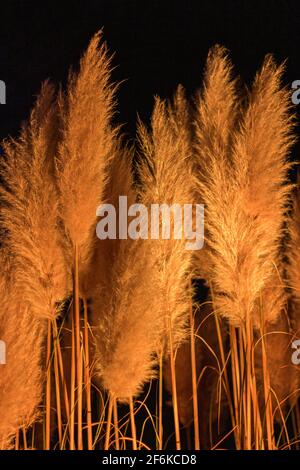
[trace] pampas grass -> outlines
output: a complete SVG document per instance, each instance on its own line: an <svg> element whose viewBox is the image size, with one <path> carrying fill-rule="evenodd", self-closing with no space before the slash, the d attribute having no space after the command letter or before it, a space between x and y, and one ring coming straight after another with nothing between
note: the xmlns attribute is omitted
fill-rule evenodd
<svg viewBox="0 0 300 470"><path fill-rule="evenodd" d="M105 305L105 300L101 300L101 296L111 296L111 273L114 265L117 261L118 251L121 245L120 241L108 238L101 240L97 237L96 230L94 230L91 238L92 248L91 246L92 253L91 258L81 278L81 283L86 297L93 300L100 296L100 305ZM107 169L107 182L105 186L102 198L104 203L112 204L116 209L116 218L118 221L119 215L119 196L126 196L128 206L136 202L136 191L133 186L132 165L132 149L123 144L122 139L115 141L115 146L112 152L112 157L109 165ZM96 325L101 316L101 311L104 309L100 307L100 311L92 308L92 313L93 317L92 324Z"/></svg>
<svg viewBox="0 0 300 470"><path fill-rule="evenodd" d="M96 342L100 359L99 366L102 371L103 384L113 395L120 399L136 395L140 392L142 385L154 376L155 354L166 347L164 332L170 319L174 337L174 345L182 339L182 331L187 320L188 304L187 275L191 254L183 249L183 240L161 241L141 240L121 240L113 271L111 283L114 289L109 291L108 307L104 308L99 335L102 340ZM186 139L181 139L181 134L173 122L175 113L181 113L184 98L180 88L173 108L169 108L169 114L165 104L157 99L152 119L152 135L141 125L140 138L143 154L139 165L140 193L138 200L148 207L151 201L159 203L186 202L191 201L191 188L192 180L186 153ZM107 304L100 294L100 303ZM177 186L173 183L174 179L178 182ZM181 177L183 186L179 185ZM178 280L175 286L175 276Z"/></svg>
<svg viewBox="0 0 300 470"><path fill-rule="evenodd" d="M152 135L148 134L144 126L140 125L139 139L143 153L144 162L140 166L139 176L142 187L141 199L148 208L153 201L159 204L168 204L170 208L175 203L182 205L193 202L194 181L192 174L192 166L188 110L183 89L179 87L175 95L173 103L166 105L163 101L156 99L151 123ZM163 327L158 353L169 355L170 360L172 387L172 396L176 442L176 449L180 450L181 446L180 439L175 360L174 353L176 349L185 338L188 332L187 327L191 299L190 278L192 267L192 252L186 249L186 240L181 232L181 239L158 240L153 242L151 255L156 261L158 291L156 295L160 296ZM163 219L159 224L161 236L164 224ZM175 224L173 216L171 220L173 229L175 229Z"/></svg>
<svg viewBox="0 0 300 470"><path fill-rule="evenodd" d="M9 140L4 143L5 156L1 163L1 175L5 183L1 190L1 199L2 203L1 216L2 225L6 233L10 250L15 255L15 264L16 282L30 311L39 318L55 318L57 303L63 300L67 294L69 286L68 271L63 258L62 241L58 224L58 206L56 184L54 177L54 156L57 144L57 109L54 103L54 90L52 86L46 83L42 88L41 93L33 110L28 124L24 127L18 140Z"/></svg>
<svg viewBox="0 0 300 470"><path fill-rule="evenodd" d="M6 343L7 363L0 366L0 447L20 449L160 449L263 449L296 448L300 433L300 414L297 404L299 380L297 366L291 364L291 342L298 327L299 281L298 257L299 234L299 201L296 193L291 218L288 213L291 188L287 178L289 150L294 141L293 126L288 94L281 84L284 66L277 67L271 57L266 58L246 95L233 76L233 68L224 47L216 46L209 52L202 90L192 105L187 100L183 87L179 86L171 102L155 98L150 129L139 121L137 135L138 151L128 145L113 122L116 86L110 82L111 60L101 33L97 33L80 61L79 71L71 74L66 89L56 96L54 86L45 82L28 121L17 139L8 138L3 144L4 155L1 165L1 280L0 339ZM165 240L162 236L166 220L149 218L149 228L136 240L125 238L99 240L96 235L96 209L102 203L113 204L119 217L119 196L127 196L127 204L142 203L151 215L151 204L180 204L203 203L205 207L205 247L197 253L186 249L186 238L174 238L175 220L171 212L171 236ZM192 287L194 276L203 278L209 291L205 303L200 305ZM173 422L165 405L171 398ZM287 233L290 238L286 247L282 242ZM195 225L195 211L192 215L193 229Z"/></svg>
<svg viewBox="0 0 300 470"><path fill-rule="evenodd" d="M300 193L299 184L300 180L299 175L299 169L298 174L297 186L294 190L292 212L288 225L289 229L290 239L288 249L288 264L287 269L289 286L290 286L293 305L293 319L295 324L294 326L297 333L299 332L300 325L298 315L298 304L300 304L300 268L299 270L300 262L299 256L300 236Z"/></svg>
<svg viewBox="0 0 300 470"><path fill-rule="evenodd" d="M234 123L236 94L231 76L231 65L222 49L217 49L208 59L204 92L198 103L196 121L196 162L199 167L199 198L204 201L207 209L206 227L209 235L207 243L210 248L211 280L214 287L215 308L234 324L242 324L249 316L257 326L266 321L275 321L285 301L283 285L280 279L280 248L290 187L287 183L287 171L289 167L287 156L294 139L292 135L292 123L289 111L290 106L288 93L280 87L280 81L284 66L276 67L271 57L266 59L254 82L247 105L235 130L230 133L230 127ZM268 294L268 302L262 319L260 304L263 296Z"/></svg>
<svg viewBox="0 0 300 470"><path fill-rule="evenodd" d="M73 266L73 283L75 340L76 350L76 372L78 435L78 449L82 448L81 420L82 416L82 384L83 376L82 363L81 336L80 331L81 327L79 305L79 295L86 297L83 280L93 251L94 233L97 207L102 201L106 178L107 166L114 150L116 131L111 125L111 119L114 108L114 97L115 87L110 84L110 77L111 61L105 43L101 44L101 33L97 33L92 39L86 52L81 59L79 73L70 75L67 91L65 95L61 93L59 103L62 126L62 133L56 159L56 168L59 197L59 212L64 230L65 248L64 252L68 265ZM75 381L72 375L71 382Z"/></svg>
<svg viewBox="0 0 300 470"><path fill-rule="evenodd" d="M37 321L35 317L27 307L22 306L22 292L16 290L16 286L14 281L15 267L14 261L8 253L6 248L2 248L0 252L1 264L1 275L0 284L1 298L0 331L1 341L5 341L6 349L6 363L0 366L0 449L7 449L13 447L13 439L21 426L25 429L35 421L41 415L38 409L42 396L43 375L41 368L41 354L44 331L44 324Z"/></svg>
<svg viewBox="0 0 300 470"><path fill-rule="evenodd" d="M152 359L151 355L155 350L155 340L153 343L152 334L156 339L159 332L142 326L148 324L155 323L156 315L159 316L159 301L155 295L157 285L149 284L149 278L154 279L155 266L151 259L148 255L144 240L121 240L117 243L110 239L109 246L114 243L111 253L110 260L112 266L108 271L108 285L104 282L95 295L92 317L93 333L95 337L96 358L98 369L104 386L112 396L122 400L128 400L130 396L135 396L140 392L142 385L152 377ZM118 164L118 171L115 175L116 188L124 188L124 192L130 190L131 176L126 169L125 162L121 160ZM149 300L155 309L149 309ZM113 190L111 195L112 201L115 194Z"/></svg>
<svg viewBox="0 0 300 470"><path fill-rule="evenodd" d="M56 161L60 202L59 207L69 245L66 251L68 262L72 263L74 252L74 247L78 247L79 257L79 269L83 272L90 258L93 245L92 241L96 222L96 209L102 200L106 179L106 169L114 149L114 139L116 132L111 126L111 120L114 109L114 97L115 87L110 84L111 59L106 46L102 41L101 33L97 33L92 39L86 52L81 59L79 73L70 75L67 93L61 96L59 104L61 112L62 128L62 135Z"/></svg>
<svg viewBox="0 0 300 470"><path fill-rule="evenodd" d="M192 163L190 141L188 137L188 116L183 89L179 87L172 104L166 105L162 100L156 100L152 117L152 134L148 134L144 126L140 126L139 140L142 148L142 160L139 170L139 176L141 184L141 201L147 206L154 202L160 204L166 203L170 206L175 203L182 205L193 202L194 179L192 175ZM162 308L165 318L165 328L170 322L174 345L180 344L187 333L186 326L188 322L189 307L191 295L189 280L191 272L191 265L192 253L185 248L186 241L183 236L178 240L173 239L152 241L151 254L156 260L158 280L160 287L159 293L162 300ZM162 350L169 349L168 341L162 341ZM175 220L170 218L173 225ZM160 224L160 233L163 226Z"/></svg>

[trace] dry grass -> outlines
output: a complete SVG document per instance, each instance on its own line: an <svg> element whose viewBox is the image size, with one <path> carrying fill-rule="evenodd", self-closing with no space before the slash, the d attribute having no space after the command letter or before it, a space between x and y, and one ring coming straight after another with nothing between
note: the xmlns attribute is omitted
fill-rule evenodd
<svg viewBox="0 0 300 470"><path fill-rule="evenodd" d="M298 399L299 371L291 362L291 343L299 333L299 243L300 237L299 190L295 189L293 207L289 213L292 189L288 179L289 151L295 140L289 93L280 85L284 67L276 65L271 57L266 58L250 90L244 93L234 77L233 67L224 48L216 46L209 52L203 86L192 105L188 102L183 87L179 86L171 103L155 98L150 129L138 122L137 151L125 143L113 121L116 87L110 83L111 58L99 32L92 40L81 60L78 72L70 74L67 90L57 94L50 83L45 83L28 121L17 139L8 139L3 144L5 155L1 163L1 289L0 338L7 345L6 365L0 364L0 447L20 449L214 449L297 449L300 430ZM100 203L118 204L119 195L128 196L128 203L165 204L205 203L205 247L199 254L185 249L185 239L162 239L163 217L139 239L99 240L96 236L96 210ZM202 303L194 290L197 276L206 284L206 298ZM159 234L158 239L148 239L150 231Z"/></svg>
<svg viewBox="0 0 300 470"><path fill-rule="evenodd" d="M20 427L26 428L40 417L38 408L42 396L43 374L41 367L41 354L45 332L45 328L23 304L22 293L16 289L14 280L15 272L15 264L6 250L0 251L2 271L0 285L2 301L0 319L0 329L1 339L6 345L6 365L1 365L0 384L0 412L1 416L0 427L0 449L12 448L14 442L14 438Z"/></svg>
<svg viewBox="0 0 300 470"><path fill-rule="evenodd" d="M54 90L52 86L46 83L43 87L35 107L32 112L28 124L24 127L18 140L9 140L4 143L5 157L1 163L1 176L5 183L1 190L1 198L2 202L1 215L2 226L6 233L6 242L9 246L10 252L15 258L16 283L23 294L23 298L32 312L39 318L51 318L55 316L57 302L64 300L70 288L70 282L62 251L62 238L57 221L58 207L56 185L54 177L54 157L57 145L57 109L54 103Z"/></svg>
<svg viewBox="0 0 300 470"><path fill-rule="evenodd" d="M291 290L291 294L293 301L293 306L292 317L295 330L298 334L300 327L298 311L300 300L300 273L298 268L299 264L300 228L300 206L299 169L298 171L298 178L297 185L294 191L292 202L292 211L288 226L289 228L290 239L288 249L288 261L287 274L289 286Z"/></svg>
<svg viewBox="0 0 300 470"><path fill-rule="evenodd" d="M261 70L257 75L248 99L248 103L239 120L235 123L236 94L231 76L231 66L223 50L218 48L208 59L204 92L197 105L196 120L196 164L199 168L199 200L204 202L207 209L206 228L208 235L207 245L210 249L208 254L210 270L208 276L214 287L215 305L220 312L233 323L239 325L249 317L258 326L261 322L275 320L281 310L285 300L280 275L280 243L282 239L286 208L290 187L287 183L288 151L294 139L291 133L292 125L289 110L289 100L288 93L280 88L280 79L283 67L277 68L271 58L267 58ZM258 305L265 297L267 301L266 317L261 319L261 309Z"/></svg>
<svg viewBox="0 0 300 470"><path fill-rule="evenodd" d="M84 272L85 267L88 263L93 245L92 241L96 219L96 209L103 200L103 195L107 174L108 163L114 150L114 139L116 132L111 126L111 120L114 109L114 98L115 88L110 82L110 64L111 60L105 44L101 42L101 33L95 35L81 60L79 73L70 73L67 93L60 95L59 103L62 125L62 134L56 159L57 181L59 192L59 205L60 215L65 231L65 235L69 243L65 250L69 264L73 263L74 247L78 247L80 264L79 269Z"/></svg>

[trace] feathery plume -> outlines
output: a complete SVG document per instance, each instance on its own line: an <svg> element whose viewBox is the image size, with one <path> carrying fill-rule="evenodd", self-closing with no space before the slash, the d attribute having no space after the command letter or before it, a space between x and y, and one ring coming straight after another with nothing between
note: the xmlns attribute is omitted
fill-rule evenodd
<svg viewBox="0 0 300 470"><path fill-rule="evenodd" d="M288 263L287 268L289 285L291 289L291 295L293 303L294 314L297 309L297 306L300 305L300 253L299 249L300 245L300 190L299 186L300 182L300 174L298 169L297 187L294 192L293 197L293 204L291 216L288 224L290 239L288 247ZM297 330L299 330L300 320L294 318L297 324Z"/></svg>
<svg viewBox="0 0 300 470"><path fill-rule="evenodd" d="M167 105L160 99L156 99L151 122L152 128L152 135L148 134L145 128L141 124L139 137L142 153L139 171L139 176L142 186L140 199L148 208L152 203L166 204L170 207L175 204L183 205L194 201L193 193L195 184L192 172L191 146L188 108L183 88L179 86L175 94L173 102ZM164 337L168 337L168 321L170 324L175 348L180 343L186 334L186 325L191 293L189 286L189 276L191 272L192 251L186 249L186 241L183 235L178 241L171 236L170 240L165 240L161 237L157 240L153 240L151 248L151 255L156 261L159 289L162 305L161 309L164 313L165 328ZM166 221L160 219L160 230ZM173 225L175 220L171 218Z"/></svg>
<svg viewBox="0 0 300 470"><path fill-rule="evenodd" d="M286 182L288 166L287 155L293 141L289 99L288 93L279 85L284 66L276 67L272 59L267 57L260 72L256 76L247 107L243 113L239 128L230 140L230 117L236 107L234 103L233 82L229 80L231 67L226 57L218 51L209 61L206 77L206 84L203 99L199 103L196 125L198 141L197 146L197 156L201 166L199 173L199 192L206 206L206 225L211 264L211 279L214 290L215 307L234 324L239 324L250 315L257 327L263 321L274 321L279 314L285 301L283 287L280 276L280 261L279 250L290 186ZM222 90L229 99L219 103L213 96L216 90ZM263 297L268 297L268 303L264 309L261 305ZM210 109L211 102L217 107ZM265 316L261 319L262 311Z"/></svg>
<svg viewBox="0 0 300 470"><path fill-rule="evenodd" d="M96 209L102 200L106 179L108 165L114 146L114 139L117 132L111 125L111 120L114 109L114 96L116 87L110 84L111 59L108 53L105 43L100 45L101 33L97 33L92 39L86 52L81 60L79 73L70 75L67 94L61 97L60 102L63 130L57 160L58 185L60 194L60 214L64 224L69 242L68 260L71 265L74 254L73 249L76 245L79 252L79 270L83 271L91 256L92 250L91 238L93 238L96 222Z"/></svg>
<svg viewBox="0 0 300 470"><path fill-rule="evenodd" d="M29 122L23 129L18 140L11 139L4 143L5 157L1 165L1 175L5 184L1 191L2 207L1 211L2 227L7 233L9 248L15 257L16 262L15 272L17 284L26 305L35 316L52 319L56 312L56 304L65 298L67 291L68 278L61 245L61 237L57 217L57 192L54 174L54 155L57 146L58 132L57 110L54 101L54 89L49 83L45 83L42 88L41 93L31 114Z"/></svg>
<svg viewBox="0 0 300 470"><path fill-rule="evenodd" d="M138 395L144 384L154 376L154 369L155 361L154 354L158 347L158 342L162 327L161 305L157 293L158 285L154 282L156 278L155 267L141 239L127 244L122 242L119 253L119 259L112 275L112 280L114 288L114 296L107 300L103 292L102 300L105 310L101 310L102 316L99 326L94 329L97 364L104 388L121 401L125 401L130 397ZM101 297L98 296L95 303L95 312L99 312L101 307Z"/></svg>
<svg viewBox="0 0 300 470"><path fill-rule="evenodd" d="M148 252L145 240L96 240L96 258L97 262L93 263L98 279L92 283L94 287L91 320L92 329L94 336L94 353L96 368L94 380L98 383L100 377L103 386L114 396L123 401L139 393L144 383L152 378L154 361L152 345L156 343L159 332L149 327L160 314L159 301L156 295L155 272L156 268ZM119 153L118 159L116 153L109 170L109 179L111 184L107 185L106 194L106 202L113 204L118 207L118 195L127 195L129 205L135 201L135 192L132 187L131 162L131 156L129 152ZM117 218L120 213L116 210ZM160 331L161 326L157 323Z"/></svg>
<svg viewBox="0 0 300 470"><path fill-rule="evenodd" d="M6 363L0 365L0 449L7 449L11 447L13 438L20 427L31 425L38 417L38 407L41 402L43 377L41 370L41 351L44 334L44 322L37 321L26 306L21 304L21 293L16 290L14 267L14 262L9 255L5 247L0 251L1 267L0 287L1 295L0 328L0 339L5 343L6 353Z"/></svg>
<svg viewBox="0 0 300 470"><path fill-rule="evenodd" d="M167 240L149 240L145 239L121 241L114 270L112 283L114 290L109 306L106 310L99 331L100 339L97 343L103 384L112 394L121 399L138 395L143 385L156 374L154 367L157 363L157 354L168 348L169 323L173 333L174 347L181 342L185 334L186 316L188 311L190 295L188 277L191 265L191 252L185 249L185 239L176 240L171 238ZM186 127L182 125L185 118L184 94L181 88L177 92L172 108L156 98L152 119L152 134L148 133L145 127L140 123L139 136L142 152L138 169L140 187L138 201L149 208L152 203L178 204L191 203L193 182L190 166L189 141L185 135ZM161 229L162 221L158 223Z"/></svg>
<svg viewBox="0 0 300 470"><path fill-rule="evenodd" d="M113 266L117 261L118 250L120 246L119 240L108 238L101 240L96 236L96 223L90 240L91 246L90 251L92 254L80 279L81 285L81 290L85 293L86 297L92 299L97 296L103 291L110 295L112 291L111 274ZM119 196L126 196L128 207L136 201L136 192L133 186L132 169L132 158L133 150L126 146L122 146L121 141L116 141L114 147L109 167L107 169L107 183L104 188L103 195L103 204L112 204L116 210L116 220L119 220ZM94 314L97 318L98 313Z"/></svg>
<svg viewBox="0 0 300 470"><path fill-rule="evenodd" d="M222 178L226 178L227 160L232 139L233 131L239 115L239 106L237 98L237 80L233 78L233 67L229 59L227 51L224 47L217 45L210 49L207 59L202 93L197 94L195 102L195 123L193 137L194 172L206 187L210 184L210 170L215 173L216 185L222 185ZM211 260L207 239L208 227L205 223L205 244L203 249L195 252L195 270L199 277L210 280ZM195 196L197 202L204 202L204 188L197 186Z"/></svg>

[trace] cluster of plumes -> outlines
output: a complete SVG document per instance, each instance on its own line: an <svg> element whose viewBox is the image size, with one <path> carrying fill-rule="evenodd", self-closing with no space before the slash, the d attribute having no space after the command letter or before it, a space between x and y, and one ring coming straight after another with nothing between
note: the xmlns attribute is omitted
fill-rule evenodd
<svg viewBox="0 0 300 470"><path fill-rule="evenodd" d="M105 385L112 395L122 400L138 395L143 385L154 376L159 356L169 350L169 331L171 331L173 348L182 341L186 333L187 316L191 294L189 286L192 258L191 252L185 249L185 240L164 239L153 240L149 238L134 240L120 240L116 247L116 253L110 275L110 285L114 288L105 292L104 285L95 297L94 318L98 369ZM191 155L189 151L189 141L185 135L186 125L181 125L180 119L187 118L186 102L181 88L179 88L172 104L167 104L157 98L153 112L150 133L141 123L139 129L140 157L138 161L138 181L137 200L150 210L151 203L182 204L190 202L193 196L193 180L191 168ZM154 227L152 218L149 230L160 230L162 221L158 222L159 227ZM123 187L121 183L117 187L118 191Z"/></svg>
<svg viewBox="0 0 300 470"><path fill-rule="evenodd" d="M196 201L205 204L205 249L195 257L199 276L205 279L210 288L213 309L233 326L242 327L252 325L257 346L255 352L255 364L258 389L263 388L261 341L264 333L271 392L277 410L289 398L294 402L299 382L297 368L291 364L291 343L299 326L297 301L299 297L299 192L295 193L293 215L289 218L292 187L288 177L290 150L295 141L294 124L289 93L280 83L285 66L276 66L272 57L267 56L253 83L251 90L241 95L240 83L233 76L233 67L224 48L216 46L209 53L206 68L203 89L196 98L193 113L194 132L193 141L193 161L197 180ZM199 368L204 356L200 354L197 359ZM180 363L188 363L189 358L186 354ZM292 296L288 295L288 285L292 287ZM187 403L185 390L182 401ZM190 398L189 411L191 415L192 402ZM287 273L289 282L284 281Z"/></svg>
<svg viewBox="0 0 300 470"><path fill-rule="evenodd" d="M203 89L196 98L193 114L194 131L193 142L193 158L197 180L196 201L205 204L205 228L206 240L205 249L196 254L196 266L199 276L205 279L210 288L213 309L233 326L242 328L249 323L254 329L254 336L257 343L255 351L255 368L258 389L263 389L262 354L261 345L264 334L272 398L277 412L288 400L294 402L298 394L299 372L291 362L291 343L299 329L299 226L299 190L294 193L292 213L290 218L292 186L289 181L288 172L290 168L289 153L295 141L294 123L289 92L280 84L284 66L276 66L272 57L268 56L256 76L250 91L242 95L240 84L233 77L233 67L224 48L217 46L210 51L207 62ZM192 404L190 384L188 402L186 389L181 398L182 403L189 404L188 411L191 417ZM189 353L180 357L178 367L189 362ZM197 359L200 369L203 356L200 352ZM184 415L180 421L186 422Z"/></svg>
<svg viewBox="0 0 300 470"><path fill-rule="evenodd" d="M68 270L65 265L58 228L56 186L54 175L54 158L57 142L58 126L53 87L45 83L28 122L23 128L20 136L17 140L9 139L3 145L5 155L1 163L1 176L3 183L1 190L1 229L3 234L1 252L2 269L1 286L2 297L1 312L1 339L6 342L7 363L1 367L0 374L1 406L1 440L8 446L13 436L21 425L28 426L37 416L43 388L43 375L42 358L47 322L55 317L58 303L65 298L68 286Z"/></svg>
<svg viewBox="0 0 300 470"><path fill-rule="evenodd" d="M223 47L215 47L209 52L203 89L192 106L187 102L183 88L179 86L172 103L156 98L149 131L141 122L138 127L138 151L134 163L137 183L133 184L132 168L133 150L125 146L118 129L112 122L115 105L115 86L110 83L111 59L98 33L92 40L80 63L79 72L70 75L66 93L55 94L53 86L46 83L26 125L17 140L10 139L3 143L5 155L1 164L1 228L3 233L0 332L7 345L7 365L0 368L0 438L4 447L21 424L27 425L36 417L43 386L43 346L47 322L60 313L59 305L72 291L72 268L76 253L79 260L80 295L92 299L91 325L94 338L93 359L96 365L94 378L114 397L125 400L139 394L145 383L155 376L160 355L167 357L171 347L175 349L183 343L188 331L188 317L192 297L191 278L197 270L211 287L213 309L234 325L241 325L250 319L255 328L276 325L286 305L282 244L291 188L287 178L289 150L294 141L288 93L280 84L283 66L277 67L272 58L267 57L245 101L239 94L236 80L232 76L232 66ZM138 201L149 209L151 204L168 204L203 203L205 207L205 248L200 254L187 250L184 239L141 239L99 240L96 236L96 209L102 202L117 205L120 194L128 197L128 205ZM299 298L299 198L295 197L293 217L288 225L291 234L288 273L295 297ZM182 421L189 421L189 412L185 409ZM156 227L149 227L161 233L162 219ZM201 412L207 416L209 406ZM202 364L210 363L202 358Z"/></svg>
<svg viewBox="0 0 300 470"><path fill-rule="evenodd" d="M239 104L236 83L231 77L232 67L222 47L212 50L208 58L204 89L196 104L196 140L195 153L199 174L199 200L206 205L207 254L209 259L209 278L213 287L215 308L234 324L239 325L250 317L256 328L265 322L275 321L285 303L284 287L281 278L282 273L281 246L290 190L287 178L289 150L294 141L292 133L293 124L290 112L289 94L280 84L283 67L276 67L271 57L267 57L253 84L246 103L243 107Z"/></svg>
<svg viewBox="0 0 300 470"><path fill-rule="evenodd" d="M96 218L96 207L102 200L106 178L106 168L114 152L116 131L111 124L114 89L109 83L110 59L105 44L101 44L101 34L97 34L92 40L80 64L79 73L70 75L67 92L56 95L54 87L48 83L44 84L28 122L23 127L18 139L7 139L3 144L4 154L1 164L1 206L2 258L9 259L9 289L8 284L8 269L2 268L1 288L3 292L0 329L1 335L7 346L7 364L0 369L0 391L1 441L7 444L21 425L28 426L38 415L38 408L41 402L45 373L44 347L47 322L59 315L63 302L72 290L73 255L76 246L80 253L80 270L84 270L93 245L93 234Z"/></svg>

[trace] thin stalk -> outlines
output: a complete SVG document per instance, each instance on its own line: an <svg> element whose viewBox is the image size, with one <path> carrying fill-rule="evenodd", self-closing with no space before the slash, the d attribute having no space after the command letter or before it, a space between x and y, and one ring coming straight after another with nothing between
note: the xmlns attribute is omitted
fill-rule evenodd
<svg viewBox="0 0 300 470"><path fill-rule="evenodd" d="M133 400L131 396L129 400L130 414L131 429L132 437L132 442L133 450L137 450L137 441L136 430L134 414L134 411Z"/></svg>
<svg viewBox="0 0 300 470"><path fill-rule="evenodd" d="M195 450L200 450L199 422L198 401L197 378L196 362L195 339L194 314L193 316L192 302L190 302L190 331L191 353L191 359L192 379L193 401L194 430Z"/></svg>
<svg viewBox="0 0 300 470"><path fill-rule="evenodd" d="M27 441L26 429L24 425L22 428L23 438L24 446L24 450L28 450Z"/></svg>
<svg viewBox="0 0 300 470"><path fill-rule="evenodd" d="M63 360L62 355L60 342L59 335L56 322L53 322L53 326L55 335L58 339L56 346L57 355L59 370L61 380L61 384L63 391L64 403L66 415L68 421L69 423L70 415L70 407L68 393L64 372Z"/></svg>
<svg viewBox="0 0 300 470"><path fill-rule="evenodd" d="M110 439L111 425L112 419L113 403L113 399L110 395L109 400L108 412L106 430L105 439L104 450L108 450L109 448Z"/></svg>
<svg viewBox="0 0 300 470"><path fill-rule="evenodd" d="M252 328L250 320L249 315L247 315L246 324L246 365L245 363L246 370L246 418L246 428L247 432L246 439L247 450L252 450L252 411L251 388L252 377L251 372L251 357L252 339L251 331L252 333Z"/></svg>
<svg viewBox="0 0 300 470"><path fill-rule="evenodd" d="M51 347L52 341L51 322L52 321L48 320L47 341L46 365L47 376L46 381L46 420L45 424L46 428L45 439L45 450L50 450L51 432Z"/></svg>
<svg viewBox="0 0 300 470"><path fill-rule="evenodd" d="M237 415L235 413L236 409L233 407L235 406L232 402L230 390L229 380L225 358L224 346L218 317L216 313L214 313L214 316L217 334L218 342L224 377L226 389L226 394L228 401L229 408L231 420L232 423L236 447L239 451L240 447L241 449L240 429L238 425L238 421L236 419ZM210 288L212 297L212 301L214 301L214 294L213 287L211 284ZM231 328L230 330L230 342L231 340Z"/></svg>
<svg viewBox="0 0 300 470"><path fill-rule="evenodd" d="M240 383L239 393L240 399L240 412L241 432L243 443L243 450L249 449L248 434L248 384L247 357L247 347L246 330L246 326L242 325L238 330L238 344L239 348L237 354L237 359L239 366L239 374L241 378Z"/></svg>
<svg viewBox="0 0 300 470"><path fill-rule="evenodd" d="M242 442L241 433L241 429L240 406L240 372L239 367L238 352L236 335L236 331L234 327L230 325L230 338L231 360L232 383L233 385L233 399L234 413L233 424L237 427L234 433L235 437L236 445L237 450L241 450L241 440Z"/></svg>
<svg viewBox="0 0 300 470"><path fill-rule="evenodd" d="M34 445L35 439L35 430L36 432L35 426L32 427L31 442L31 449L34 449L35 447L35 443Z"/></svg>
<svg viewBox="0 0 300 470"><path fill-rule="evenodd" d="M119 439L119 435L118 420L118 416L117 401L115 397L113 400L113 411L114 425L115 443L116 450L120 450Z"/></svg>
<svg viewBox="0 0 300 470"><path fill-rule="evenodd" d="M276 448L274 440L273 416L272 404L272 400L270 392L270 384L269 375L267 367L267 358L264 332L262 330L262 354L263 376L264 399L265 401L265 411L267 434L267 445L269 450L273 450Z"/></svg>
<svg viewBox="0 0 300 470"><path fill-rule="evenodd" d="M15 450L19 450L19 429L16 433L15 440Z"/></svg>
<svg viewBox="0 0 300 470"><path fill-rule="evenodd" d="M169 319L169 334L170 356L171 379L172 385L172 398L173 408L174 420L175 434L176 446L176 450L181 450L180 433L179 421L178 404L177 394L176 375L175 361L173 347L173 340L171 324L170 317Z"/></svg>
<svg viewBox="0 0 300 470"><path fill-rule="evenodd" d="M251 361L252 388L251 390L252 396L253 409L254 419L255 443L255 450L264 450L264 446L262 426L261 421L259 404L258 400L258 396L256 380L255 373L255 359L254 352L255 354L254 347L252 348Z"/></svg>
<svg viewBox="0 0 300 470"><path fill-rule="evenodd" d="M85 383L86 397L87 419L87 440L88 450L92 450L93 448L92 421L92 417L91 394L91 383L90 372L89 349L89 344L88 315L87 302L85 298L83 299L84 311L84 342L85 364Z"/></svg>
<svg viewBox="0 0 300 470"><path fill-rule="evenodd" d="M216 325L218 341L221 358L222 368L222 374L224 375L225 389L226 394L228 401L229 408L230 412L231 420L233 427L236 432L236 428L234 412L232 401L230 393L229 379L228 378L227 367L225 359L225 356L223 344L220 328L219 321L216 315L214 315ZM237 444L238 438L238 437L234 432L236 442ZM219 428L219 417L218 419L218 430Z"/></svg>
<svg viewBox="0 0 300 470"><path fill-rule="evenodd" d="M76 385L77 393L77 439L78 451L83 449L82 422L82 381L83 377L82 368L82 355L81 346L80 331L81 333L80 324L79 294L79 281L78 258L78 248L75 244L74 255L74 301L73 305L74 309L75 325L75 331L76 365L76 375L77 381Z"/></svg>
<svg viewBox="0 0 300 470"><path fill-rule="evenodd" d="M162 414L163 406L163 354L161 351L159 358L159 407L158 416L159 416L158 423L158 450L162 450L163 444L163 412Z"/></svg>
<svg viewBox="0 0 300 470"><path fill-rule="evenodd" d="M59 371L58 362L57 345L59 341L57 334L56 321L54 318L53 323L53 329L52 327L53 333L54 355L54 378L55 382L56 402L57 422L58 434L59 444L61 449L63 439L62 422L61 404L60 389L60 384Z"/></svg>
<svg viewBox="0 0 300 470"><path fill-rule="evenodd" d="M70 450L74 450L75 448L75 392L75 361L76 363L75 354L75 340L74 323L74 319L72 315L72 329L71 352L71 373L70 396L70 415L69 424L70 446Z"/></svg>

